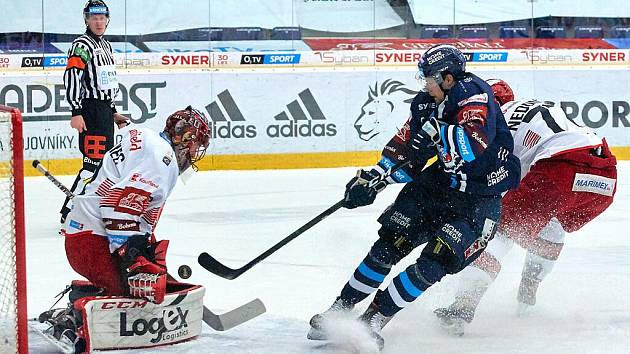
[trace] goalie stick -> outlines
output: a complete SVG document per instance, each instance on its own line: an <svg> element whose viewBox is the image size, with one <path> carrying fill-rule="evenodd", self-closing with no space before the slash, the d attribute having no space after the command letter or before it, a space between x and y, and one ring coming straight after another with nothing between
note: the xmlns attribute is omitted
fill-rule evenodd
<svg viewBox="0 0 630 354"><path fill-rule="evenodd" d="M265 259L291 241L336 211L344 206L345 200L342 199L315 217L267 250L242 267L236 269L230 268L221 263L206 252L201 253L198 258L198 263L204 268L212 273L224 278L231 280L236 278L260 262ZM371 180L367 185L371 187L384 180L396 171L410 163L408 161L403 163L390 167L384 174Z"/></svg>
<svg viewBox="0 0 630 354"><path fill-rule="evenodd" d="M221 314L215 314L204 305L203 310L203 321L210 327L215 330L220 331L228 330L252 319L266 312L265 304L257 298L249 302L225 313ZM75 195L43 166L39 160L34 160L32 165L65 194L72 199ZM172 279L175 279L169 274L166 275Z"/></svg>

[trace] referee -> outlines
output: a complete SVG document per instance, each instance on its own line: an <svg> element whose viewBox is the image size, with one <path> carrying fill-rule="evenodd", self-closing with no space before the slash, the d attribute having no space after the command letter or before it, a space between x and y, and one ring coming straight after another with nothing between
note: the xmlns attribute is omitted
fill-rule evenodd
<svg viewBox="0 0 630 354"><path fill-rule="evenodd" d="M66 97L72 110L71 127L79 131L79 148L83 156L83 164L71 188L73 192L81 192L86 182L93 174L104 155L113 146L114 138L114 122L121 128L128 123L127 118L117 112L114 104L114 100L119 90L111 44L103 36L109 22L109 10L106 4L101 0L89 0L84 7L83 12L84 21L87 27L85 33L73 41L72 45L68 53L68 59L64 77L64 83L66 91ZM61 210L61 222L63 223L69 210L67 197Z"/></svg>

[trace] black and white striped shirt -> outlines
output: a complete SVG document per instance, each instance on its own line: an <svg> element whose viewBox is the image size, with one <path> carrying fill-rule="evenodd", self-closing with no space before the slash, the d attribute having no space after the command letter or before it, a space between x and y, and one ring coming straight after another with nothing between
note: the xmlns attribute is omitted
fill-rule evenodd
<svg viewBox="0 0 630 354"><path fill-rule="evenodd" d="M64 76L64 82L66 90L66 97L72 110L72 117L81 113L82 101L85 97L109 102L116 113L114 102L119 90L116 78L112 46L108 41L95 35L88 30L84 34L74 40L68 54L68 61Z"/></svg>

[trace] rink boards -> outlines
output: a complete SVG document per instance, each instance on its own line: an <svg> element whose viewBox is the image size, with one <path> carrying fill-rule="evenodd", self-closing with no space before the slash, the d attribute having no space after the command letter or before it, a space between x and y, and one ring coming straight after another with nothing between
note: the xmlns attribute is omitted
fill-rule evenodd
<svg viewBox="0 0 630 354"><path fill-rule="evenodd" d="M331 68L314 68L202 69L118 70L121 89L116 104L119 112L129 115L134 124L161 130L167 115L190 104L204 111L211 121L213 138L207 156L200 165L201 169L248 169L325 167L374 164L383 146L409 116L409 101L420 88L414 66L372 67L338 67ZM569 117L579 124L593 128L599 135L605 136L619 158L630 159L630 107L627 87L628 65L568 66L472 65L468 68L483 78L500 78L509 82L518 98L538 98L550 101L563 108ZM64 97L63 72L56 70L5 72L0 74L0 103L17 107L24 113L25 160L42 159L54 173L73 174L80 166L77 135L69 126L69 109Z"/></svg>

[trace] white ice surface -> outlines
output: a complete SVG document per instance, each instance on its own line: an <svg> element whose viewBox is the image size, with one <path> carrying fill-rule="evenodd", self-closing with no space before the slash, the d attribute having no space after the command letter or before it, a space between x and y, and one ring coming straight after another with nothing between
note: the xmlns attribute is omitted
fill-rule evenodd
<svg viewBox="0 0 630 354"><path fill-rule="evenodd" d="M205 327L202 336L196 340L167 347L114 353L340 353L342 348L319 348L305 338L310 316L328 307L376 238L379 214L395 197L400 186L389 186L372 206L351 210L341 209L235 280L224 280L202 269L196 261L199 252L206 251L233 268L242 266L340 199L346 182L355 173L353 168L253 171L224 171L199 173L186 185L179 184L168 202L156 232L158 237L172 240L166 262L174 270L184 263L192 267L191 281L203 284L207 288L205 305L218 314L259 296L266 305L269 312L243 325L225 332L217 332ZM450 303L458 277L450 276L431 288L389 323L383 332L386 343L383 353L527 353L630 353L630 162L622 161L619 167L618 191L613 205L602 215L579 231L568 235L565 248L556 267L541 286L533 313L526 318L516 317L516 295L524 253L516 247L507 257L501 274L480 305L475 320L462 338L453 338L441 332L432 313L433 309ZM28 314L32 318L52 305L54 295L77 276L67 264L62 238L57 234L58 210L64 196L44 177L26 178L28 285ZM55 349L31 333L31 353L52 353ZM405 266L416 259L417 251L401 263ZM350 343L361 341L361 333L351 334ZM354 345L361 352L369 352L370 346ZM69 185L73 178L63 176L62 181ZM356 314L366 306L365 302L360 304Z"/></svg>

